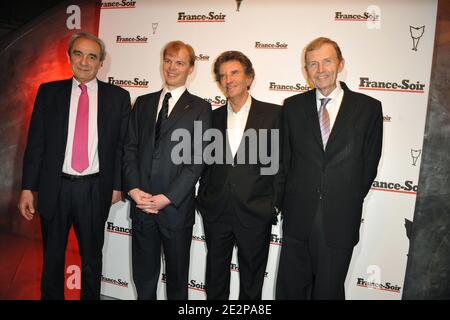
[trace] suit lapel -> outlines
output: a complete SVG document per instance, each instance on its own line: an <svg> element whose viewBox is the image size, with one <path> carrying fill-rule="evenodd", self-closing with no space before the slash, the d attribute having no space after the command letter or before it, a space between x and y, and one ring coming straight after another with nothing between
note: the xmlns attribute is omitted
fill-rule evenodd
<svg viewBox="0 0 450 320"><path fill-rule="evenodd" d="M307 100L306 105L306 112L310 118L311 130L312 128L313 135L323 151L323 142L321 133L319 120L317 108L316 96L316 92L317 88L308 92Z"/></svg>
<svg viewBox="0 0 450 320"><path fill-rule="evenodd" d="M225 150L225 153L223 155L223 159L224 163L233 163L231 149L229 144L227 132L227 125L228 115L227 104L218 109L215 113L216 121L215 125L217 129L219 129L222 135L223 139L223 150Z"/></svg>
<svg viewBox="0 0 450 320"><path fill-rule="evenodd" d="M61 119L60 122L62 125L62 139L65 151L67 142L68 132L68 122L70 107L71 94L72 86L72 79L65 80L62 90L58 94L57 103L58 117Z"/></svg>
<svg viewBox="0 0 450 320"><path fill-rule="evenodd" d="M219 129L225 138L227 126L227 105L224 105L217 110L216 117L216 123L217 129Z"/></svg>
<svg viewBox="0 0 450 320"><path fill-rule="evenodd" d="M242 154L243 151L245 151L245 154L247 159L249 158L248 153L249 151L250 153L250 145L247 145L247 148L244 150L240 149L245 148L245 139L244 139L246 131L249 129L258 129L259 125L258 124L263 113L258 101L252 97L250 108L243 134L237 151L234 157L235 160L238 154ZM231 149L229 145L229 143L227 147ZM258 137L255 138L258 139ZM230 153L231 155L231 150Z"/></svg>
<svg viewBox="0 0 450 320"><path fill-rule="evenodd" d="M143 103L149 105L143 107L143 115L144 121L149 123L151 125L144 125L145 130L143 134L144 141L151 141L153 146L155 142L155 132L157 119L157 115L159 100L162 93L162 90L149 96L148 102L144 101Z"/></svg>
<svg viewBox="0 0 450 320"><path fill-rule="evenodd" d="M348 117L353 113L352 110L355 105L354 99L353 101L353 96L347 86L342 82L340 82L341 86L344 91L344 95L334 124L332 129L330 135L327 145L328 146L333 144L333 142L336 138L348 124Z"/></svg>
<svg viewBox="0 0 450 320"><path fill-rule="evenodd" d="M176 122L183 116L185 112L189 110L191 107L190 103L192 102L192 99L190 94L186 89L175 105L169 116L162 129L162 133L160 134L164 135L171 127L173 127Z"/></svg>
<svg viewBox="0 0 450 320"><path fill-rule="evenodd" d="M258 124L263 113L261 108L257 100L252 97L252 100L248 116L243 134L241 140L239 144L238 150L235 155L235 159L238 153L239 154L240 154L245 151L246 159L249 159L248 153L252 151L251 149L252 147L251 145L247 145L247 148L246 146L244 136L245 138L245 134L248 129L257 129L259 128ZM243 151L242 148L246 148ZM258 136L255 138L258 139Z"/></svg>
<svg viewBox="0 0 450 320"><path fill-rule="evenodd" d="M98 86L98 98L97 121L97 127L99 145L103 141L102 138L103 138L108 118L110 114L108 111L110 105L109 102L109 98L106 87L103 82L97 80Z"/></svg>
<svg viewBox="0 0 450 320"><path fill-rule="evenodd" d="M249 113L244 131L244 132L248 129L256 129L260 126L258 126L259 120L263 113L258 101L252 97L252 102L250 108Z"/></svg>

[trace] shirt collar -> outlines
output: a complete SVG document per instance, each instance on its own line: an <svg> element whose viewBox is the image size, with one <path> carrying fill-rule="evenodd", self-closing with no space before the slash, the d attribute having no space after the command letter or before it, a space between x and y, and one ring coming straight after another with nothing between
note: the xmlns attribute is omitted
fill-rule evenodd
<svg viewBox="0 0 450 320"><path fill-rule="evenodd" d="M95 78L90 81L84 84L87 86L88 90L97 90L98 86L98 83L97 78ZM80 84L80 82L74 77L73 76L72 87L78 88Z"/></svg>
<svg viewBox="0 0 450 320"><path fill-rule="evenodd" d="M184 92L186 90L186 86L181 86L172 90L169 90L165 85L161 96L164 97L167 92L170 92L173 100L171 101L178 101L178 100Z"/></svg>
<svg viewBox="0 0 450 320"><path fill-rule="evenodd" d="M233 110L229 101L228 100L227 107L228 112L238 115L242 114L249 111L251 105L252 99L250 94L249 94L247 99L243 106L241 108L237 113L233 111Z"/></svg>
<svg viewBox="0 0 450 320"><path fill-rule="evenodd" d="M319 103L320 101L320 99L325 98L331 98L331 102L337 101L336 100L338 96L339 98L339 96L343 89L342 89L340 84L339 81L336 84L336 88L326 97L317 89L316 92L316 99Z"/></svg>

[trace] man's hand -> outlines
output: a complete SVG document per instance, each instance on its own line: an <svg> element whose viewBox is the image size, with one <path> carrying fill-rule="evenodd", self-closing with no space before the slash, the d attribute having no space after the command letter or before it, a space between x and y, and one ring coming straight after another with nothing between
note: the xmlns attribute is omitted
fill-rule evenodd
<svg viewBox="0 0 450 320"><path fill-rule="evenodd" d="M172 202L163 194L157 194L159 195L155 195L150 199L151 207L152 209L160 211Z"/></svg>
<svg viewBox="0 0 450 320"><path fill-rule="evenodd" d="M32 220L36 212L35 207L35 205L37 197L37 193L33 192L30 190L22 190L19 201L18 206L20 213L24 218L28 220Z"/></svg>
<svg viewBox="0 0 450 320"><path fill-rule="evenodd" d="M113 205L118 202L122 200L122 193L121 191L113 190L111 205Z"/></svg>
<svg viewBox="0 0 450 320"><path fill-rule="evenodd" d="M151 202L152 195L143 191L138 188L133 188L135 189L130 190L128 194L129 194L131 198L135 201L137 207L146 213L157 214L158 210L154 209L154 205Z"/></svg>

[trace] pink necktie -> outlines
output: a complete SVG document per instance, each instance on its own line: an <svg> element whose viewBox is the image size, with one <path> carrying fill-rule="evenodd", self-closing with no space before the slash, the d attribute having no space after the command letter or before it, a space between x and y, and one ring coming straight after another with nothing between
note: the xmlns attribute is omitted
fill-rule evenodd
<svg viewBox="0 0 450 320"><path fill-rule="evenodd" d="M330 123L329 114L326 108L327 103L332 99L330 98L321 98L321 105L319 111L319 117L321 133L322 134L323 146L324 150L325 150L330 133Z"/></svg>
<svg viewBox="0 0 450 320"><path fill-rule="evenodd" d="M80 173L84 171L89 166L88 153L88 131L89 109L89 99L87 91L87 88L85 84L80 84L81 94L79 98L76 119L74 134L72 153L72 158L71 165L74 170Z"/></svg>

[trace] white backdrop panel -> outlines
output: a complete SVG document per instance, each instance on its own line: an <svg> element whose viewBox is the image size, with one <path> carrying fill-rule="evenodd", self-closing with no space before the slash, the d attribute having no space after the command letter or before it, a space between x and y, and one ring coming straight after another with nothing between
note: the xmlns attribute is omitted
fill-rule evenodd
<svg viewBox="0 0 450 320"><path fill-rule="evenodd" d="M107 45L108 56L99 75L100 79L121 85L130 91L133 101L139 95L159 90L162 85L160 65L162 47L169 41L179 39L192 45L198 57L195 70L188 83L189 90L209 101L216 107L224 102L224 97L214 80L211 67L216 57L225 50L239 50L245 53L253 63L257 75L250 92L255 98L279 104L287 97L305 90L306 83L301 58L303 48L315 37L326 36L338 42L347 61L339 79L346 82L351 89L370 95L382 101L385 120L384 124L383 153L377 178L365 202L360 242L355 248L346 282L346 295L348 299L401 299L409 243L405 226L405 219L412 221L415 203L420 162L420 151L422 147L434 41L437 1L433 0L324 1L292 0L263 1L243 0L238 10L237 1L227 0L206 1L154 0L136 0L120 7L101 10L99 35ZM102 294L123 299L136 298L131 272L130 235L106 230ZM189 299L205 299L204 280L206 245L200 216L197 214L193 235L189 289ZM282 229L279 225L273 228L267 273L263 291L263 299L273 299ZM130 229L129 205L121 203L112 207L108 222L117 228ZM232 283L230 298L237 299L239 284L236 251L230 268ZM182 16L209 15L220 19L201 21L185 21ZM163 269L157 298L165 299ZM420 38L414 44L410 27L422 28L418 30ZM401 88L404 83L424 86L421 90L407 86ZM382 87L398 83L396 90ZM102 1L104 7L109 7L113 1ZM373 20L363 19L369 15Z"/></svg>

